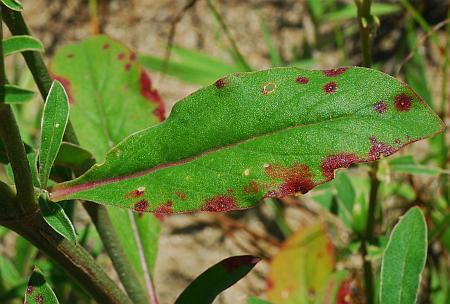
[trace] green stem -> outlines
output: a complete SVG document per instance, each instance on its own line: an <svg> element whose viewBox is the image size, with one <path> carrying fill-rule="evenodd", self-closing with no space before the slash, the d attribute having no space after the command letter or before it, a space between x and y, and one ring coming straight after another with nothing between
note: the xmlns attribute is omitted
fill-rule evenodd
<svg viewBox="0 0 450 304"><path fill-rule="evenodd" d="M16 185L17 195L17 205L23 215L34 211L37 207L34 195L34 188L32 182L32 177L27 158L25 148L22 141L17 123L15 119L14 114L10 105L4 104L4 100L0 100L0 137L4 144L7 156L12 168ZM6 79L4 65L3 47L0 43L0 87L3 87L6 83ZM0 41L3 41L3 35L2 20L0 15ZM0 7L0 11L4 11L2 7Z"/></svg>
<svg viewBox="0 0 450 304"><path fill-rule="evenodd" d="M45 100L47 96L52 83L52 79L48 71L42 56L39 52L24 52L22 53L27 65L30 70L44 100ZM5 22L13 35L29 35L30 32L20 12L13 11L5 8L2 13ZM131 268L131 263L125 255L113 251L107 250L110 257L120 278L123 279L123 275L122 269ZM112 234L114 230L110 222L108 214L98 210L97 212L101 213L103 220L97 221L96 226L99 231L104 231L99 235L107 235L106 231L111 231L108 233ZM64 137L64 140L73 143L78 144L78 141L70 121L69 121L67 125ZM114 249L121 248L121 246L117 238L112 238L108 240L102 240L106 248ZM131 290L127 289L127 293L135 295L137 294L146 293L143 291L138 291L140 285L136 283ZM96 205L90 208L91 210L100 207ZM123 281L125 288L129 288L130 284L125 284ZM132 277L126 281L132 281ZM113 287L117 290L117 285ZM143 302L135 302L139 303Z"/></svg>
<svg viewBox="0 0 450 304"><path fill-rule="evenodd" d="M90 294L98 303L121 304L132 304L130 300L107 275L104 271L95 261L85 249L62 237L51 228L37 212L27 217L12 221L0 221L0 224L14 231L27 239L65 270L69 276Z"/></svg>
<svg viewBox="0 0 450 304"><path fill-rule="evenodd" d="M117 235L114 229L111 230L112 224L106 208L91 202L85 202L85 208L95 225L104 245L106 250L111 258L112 262L117 273L129 296L134 301L132 302L137 304L141 303L144 304L148 303L148 299L138 277L121 246Z"/></svg>
<svg viewBox="0 0 450 304"><path fill-rule="evenodd" d="M366 303L373 304L375 299L374 288L374 276L371 262L367 258L368 249L367 248L368 244L372 243L374 239L375 225L375 217L378 191L380 183L376 176L378 166L376 162L371 168L370 176L371 186L370 190L366 229L365 233L361 238L361 245L360 252L363 262L363 267ZM366 67L371 67L372 63L372 38L375 25L375 21L370 11L372 2L371 0L354 0L357 8L359 26L362 51L363 55L363 65Z"/></svg>
<svg viewBox="0 0 450 304"><path fill-rule="evenodd" d="M239 50L239 49L232 35L219 12L212 2L212 0L208 0L208 5L211 10L211 11L221 26L238 60L243 67L246 71L252 71L252 69L243 56Z"/></svg>
<svg viewBox="0 0 450 304"><path fill-rule="evenodd" d="M361 44L363 56L363 65L366 67L371 67L372 63L371 55L372 43L373 18L370 12L371 4L372 0L355 0L357 8L358 20L359 24Z"/></svg>

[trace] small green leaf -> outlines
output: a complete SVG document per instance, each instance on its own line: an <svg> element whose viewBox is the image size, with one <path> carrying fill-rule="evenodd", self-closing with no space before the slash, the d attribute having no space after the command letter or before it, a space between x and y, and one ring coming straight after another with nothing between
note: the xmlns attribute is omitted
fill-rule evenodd
<svg viewBox="0 0 450 304"><path fill-rule="evenodd" d="M52 200L82 199L138 211L161 213L203 211L226 211L253 207L264 197L280 197L306 192L334 178L334 171L357 163L374 161L392 154L411 143L443 131L443 123L410 87L379 71L357 67L319 71L312 71L293 68L277 68L258 72L234 74L220 79L214 84L193 93L174 106L169 117L163 123L133 134L109 151L104 162L93 167L77 179L54 186L51 190Z"/></svg>
<svg viewBox="0 0 450 304"><path fill-rule="evenodd" d="M383 257L381 272L381 288L380 293L381 303L398 304L412 304L416 303L418 289L421 278L421 274L424 268L427 254L427 228L424 216L419 208L414 207L404 215L393 229Z"/></svg>
<svg viewBox="0 0 450 304"><path fill-rule="evenodd" d="M41 186L44 190L47 186L48 180L53 163L58 154L68 120L69 114L69 107L68 98L64 89L60 82L54 81L51 87L45 103L41 123L41 135L39 157L39 173Z"/></svg>
<svg viewBox="0 0 450 304"><path fill-rule="evenodd" d="M14 104L27 102L33 98L35 94L35 92L30 90L19 87L20 86L5 84L7 85L0 86L0 103L3 102L9 104Z"/></svg>
<svg viewBox="0 0 450 304"><path fill-rule="evenodd" d="M211 267L197 277L182 293L176 300L175 304L211 304L217 296L223 291L233 285L242 278L260 261L259 257L247 255L235 256L225 259Z"/></svg>
<svg viewBox="0 0 450 304"><path fill-rule="evenodd" d="M41 194L39 198L39 204L41 213L47 223L57 232L62 236L71 241L75 243L77 242L77 238L75 230L70 220L67 216L63 208L59 204L55 204L50 202L46 199L45 194Z"/></svg>
<svg viewBox="0 0 450 304"><path fill-rule="evenodd" d="M54 163L69 168L76 168L87 169L95 163L94 157L90 152L79 146L68 142L62 142L56 158Z"/></svg>
<svg viewBox="0 0 450 304"><path fill-rule="evenodd" d="M437 176L444 173L448 175L447 171L441 169L437 167L431 167L418 164L412 156L404 156L396 158L389 161L389 167L393 173L394 172L407 174L422 175L428 175Z"/></svg>
<svg viewBox="0 0 450 304"><path fill-rule="evenodd" d="M1 1L4 5L12 10L17 11L22 11L23 9L22 3L17 0L1 0Z"/></svg>
<svg viewBox="0 0 450 304"><path fill-rule="evenodd" d="M60 304L55 294L47 282L42 272L36 267L35 267L29 280L28 285L25 292L25 303L32 304Z"/></svg>
<svg viewBox="0 0 450 304"><path fill-rule="evenodd" d="M327 14L323 15L321 19L326 22L340 22L349 20L357 18L357 10L356 5L350 4L345 6L340 9ZM371 7L371 13L376 16L389 15L397 12L401 10L401 6L396 4L384 3L374 3Z"/></svg>
<svg viewBox="0 0 450 304"><path fill-rule="evenodd" d="M21 279L20 274L14 265L9 259L2 255L0 255L0 292L2 288L3 289L11 288L15 286L20 283Z"/></svg>
<svg viewBox="0 0 450 304"><path fill-rule="evenodd" d="M27 154L27 158L32 176L33 185L38 188L40 187L40 182L38 177L37 168L37 161L36 154L33 152ZM10 163L6 167L6 172L11 181L15 182L14 177L13 171Z"/></svg>
<svg viewBox="0 0 450 304"><path fill-rule="evenodd" d="M4 55L6 56L26 51L31 51L44 52L44 47L42 43L36 38L32 36L26 35L17 35L19 36L14 36L7 38L3 40L3 47Z"/></svg>

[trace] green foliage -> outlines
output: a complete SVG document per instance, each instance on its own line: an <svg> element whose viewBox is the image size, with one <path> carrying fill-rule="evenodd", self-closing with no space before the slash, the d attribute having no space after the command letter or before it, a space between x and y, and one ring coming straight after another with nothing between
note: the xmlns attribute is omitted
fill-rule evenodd
<svg viewBox="0 0 450 304"><path fill-rule="evenodd" d="M23 7L20 1L16 0L1 0L2 3L7 7L12 10L19 11L23 10Z"/></svg>
<svg viewBox="0 0 450 304"><path fill-rule="evenodd" d="M261 259L257 257L248 255L230 257L223 260L211 267L198 276L180 295L175 302L177 304L189 304L193 303L200 304L210 304L220 293L234 284L247 274Z"/></svg>
<svg viewBox="0 0 450 304"><path fill-rule="evenodd" d="M31 36L27 35L22 35L18 36L14 36L7 38L3 40L3 48L4 56L6 56L26 51L44 52L44 47L42 43L37 39Z"/></svg>
<svg viewBox="0 0 450 304"><path fill-rule="evenodd" d="M392 231L388 244L384 253L381 271L381 283L380 298L381 303L403 304L416 303L418 289L427 254L427 228L424 216L419 208L416 207L409 210L400 220Z"/></svg>
<svg viewBox="0 0 450 304"><path fill-rule="evenodd" d="M23 103L29 101L33 98L35 94L34 91L22 88L18 86L14 85L4 84L6 85L0 86L0 103L3 102L7 104L14 104Z"/></svg>
<svg viewBox="0 0 450 304"><path fill-rule="evenodd" d="M25 303L32 304L58 304L59 302L55 294L51 288L46 281L43 273L36 267L35 267L29 280L28 285L25 291Z"/></svg>
<svg viewBox="0 0 450 304"><path fill-rule="evenodd" d="M63 208L59 204L55 204L48 201L46 195L42 194L39 198L39 203L40 211L46 222L57 232L62 236L75 243L77 242L77 238L75 230L70 220L67 216Z"/></svg>
<svg viewBox="0 0 450 304"><path fill-rule="evenodd" d="M307 192L316 186L332 179L334 170L354 163L377 160L380 156L388 156L409 143L435 134L443 129L441 121L410 88L383 73L371 69L354 68L325 71L310 71L291 68L279 68L260 72L230 75L182 100L173 109L169 118L163 123L132 135L108 152L105 162L91 169L81 177L69 182L57 185L51 189L52 200L81 199L94 201L102 204L158 213L181 212L198 210L223 211L252 207L263 197L280 197L298 192Z"/></svg>
<svg viewBox="0 0 450 304"><path fill-rule="evenodd" d="M41 134L39 156L39 168L40 184L43 189L47 188L47 184L51 169L59 151L69 117L69 107L68 98L63 86L58 81L54 81L50 89L44 108L41 123Z"/></svg>
<svg viewBox="0 0 450 304"><path fill-rule="evenodd" d="M357 18L357 10L356 5L350 4L342 7L335 11L327 13L322 16L322 20L326 22L341 22L351 20ZM371 8L372 15L378 16L387 15L395 13L400 11L401 7L397 4L383 3L374 3Z"/></svg>

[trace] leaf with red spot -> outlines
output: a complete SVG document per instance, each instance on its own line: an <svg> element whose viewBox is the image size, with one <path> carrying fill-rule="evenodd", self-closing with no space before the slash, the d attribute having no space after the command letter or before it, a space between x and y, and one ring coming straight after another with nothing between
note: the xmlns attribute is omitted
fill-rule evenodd
<svg viewBox="0 0 450 304"><path fill-rule="evenodd" d="M106 36L94 36L79 43L63 46L56 54L51 63L51 72L54 78L60 81L64 86L69 97L71 108L70 119L81 145L93 154L99 163L103 160L107 151L130 134L152 125L164 119L164 109L160 95L152 86L151 80L140 64L136 61L136 54L120 43Z"/></svg>
<svg viewBox="0 0 450 304"><path fill-rule="evenodd" d="M259 257L247 255L243 255L241 256L235 256L227 258L214 265L201 274L192 282L189 285L176 300L175 304L190 304L194 303L199 304L211 304L219 294L233 285L251 271L256 264L260 261Z"/></svg>
<svg viewBox="0 0 450 304"><path fill-rule="evenodd" d="M290 303L309 303L316 298L327 283L330 276L333 272L335 260L334 249L326 233L324 224L320 222L301 229L294 233L281 247L280 251L275 255L270 264L267 295L269 300L275 303L285 304Z"/></svg>
<svg viewBox="0 0 450 304"><path fill-rule="evenodd" d="M57 52L51 63L51 70L55 79L59 79L67 91L71 104L70 118L81 146L92 153L96 160L101 162L109 149L120 142L127 136L137 131L157 123L164 119L164 108L160 95L152 86L151 80L137 60L135 53L117 41L105 36L95 36L78 43L65 46ZM154 216L149 214L144 215L135 213L130 210L109 208L108 212L115 231L128 258L141 279L139 283L149 288L149 279L153 272L156 257L161 226L160 220ZM145 212L149 205L144 196L146 188L140 188L123 194L122 199L135 201L133 207L139 213Z"/></svg>
<svg viewBox="0 0 450 304"><path fill-rule="evenodd" d="M147 212L155 212L160 206L172 201L170 212L189 212L198 210L221 211L249 208L265 197L281 197L298 193L304 193L334 177L334 171L356 163L372 161L388 156L413 142L433 135L443 130L443 124L438 117L409 86L379 71L358 67L337 69L330 71L312 71L293 68L279 68L256 72L235 74L224 77L219 81L190 95L175 105L168 119L162 123L134 134L109 151L103 164L95 166L84 175L72 181L57 185L51 191L53 200L76 199L92 200L102 204L133 209L137 202L144 199L148 202ZM138 199L127 198L126 194L142 187L148 190ZM398 107L398 99L404 100L405 95L411 99L411 105ZM184 193L182 200L179 196L180 192Z"/></svg>
<svg viewBox="0 0 450 304"><path fill-rule="evenodd" d="M32 274L28 282L25 292L25 299L24 303L31 304L58 304L59 302L55 294L47 282L42 272L36 267L34 267Z"/></svg>

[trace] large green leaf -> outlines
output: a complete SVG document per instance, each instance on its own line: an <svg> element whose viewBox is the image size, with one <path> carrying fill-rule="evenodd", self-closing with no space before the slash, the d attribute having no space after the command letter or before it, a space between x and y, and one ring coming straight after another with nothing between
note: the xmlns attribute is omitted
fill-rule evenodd
<svg viewBox="0 0 450 304"><path fill-rule="evenodd" d="M152 88L150 79L136 60L135 54L117 41L104 36L96 36L77 44L67 46L57 52L52 64L52 71L59 79L63 78L67 90L70 86L72 100L70 117L76 133L83 147L92 152L94 158L101 161L110 147L117 144L128 135L145 127L155 124L164 118L164 111L159 94ZM141 283L149 288L150 277L153 271L157 253L159 233L161 228L160 219L148 214L138 215L129 210L121 209L110 209L108 212L121 244L136 272L140 275ZM85 167L92 159L90 154L75 146L63 145L63 149L56 160L70 166ZM78 148L77 156L70 155ZM139 190L133 194L139 198Z"/></svg>
<svg viewBox="0 0 450 304"><path fill-rule="evenodd" d="M32 304L55 304L59 303L58 299L57 299L55 294L47 282L42 272L36 267L35 267L29 280L28 285L25 292L25 303Z"/></svg>
<svg viewBox="0 0 450 304"><path fill-rule="evenodd" d="M326 233L323 223L320 222L299 230L290 237L283 245L280 250L271 261L268 282L268 297L270 301L279 304L314 303L315 297L326 284L334 269L334 249Z"/></svg>
<svg viewBox="0 0 450 304"><path fill-rule="evenodd" d="M387 246L384 253L381 270L381 292L380 290L381 303L402 304L416 303L417 294L421 276L421 272L423 271L427 254L427 228L424 216L418 207L411 209L401 218L399 222L394 228L392 232Z"/></svg>
<svg viewBox="0 0 450 304"><path fill-rule="evenodd" d="M106 151L119 142L128 135L158 122L164 118L164 108L159 94L152 88L150 78L136 61L136 54L117 41L105 36L95 36L76 44L67 45L58 51L51 64L51 70L55 78L63 84L69 97L71 108L70 118L81 145L92 153L100 163L103 159Z"/></svg>
<svg viewBox="0 0 450 304"><path fill-rule="evenodd" d="M223 260L211 267L197 277L182 293L177 299L175 303L178 304L190 304L194 303L199 304L210 304L220 293L234 284L246 275L260 260L257 256L244 255L242 256L234 256Z"/></svg>
<svg viewBox="0 0 450 304"><path fill-rule="evenodd" d="M68 120L69 114L69 107L68 98L64 89L60 82L54 81L51 87L45 103L41 123L41 134L39 156L39 170L40 182L42 189L46 188L51 169L58 154Z"/></svg>
<svg viewBox="0 0 450 304"><path fill-rule="evenodd" d="M280 197L300 192L304 193L334 177L334 170L354 163L372 161L392 154L407 144L440 132L443 128L442 122L408 86L379 71L356 67L325 71L311 71L292 68L279 68L257 72L235 74L220 79L214 84L196 92L175 105L170 116L165 122L132 135L108 152L105 162L92 168L82 176L72 181L57 185L51 191L52 200L82 199L95 201L102 204L158 213L182 212L198 210L211 211L224 211L251 207L264 197Z"/></svg>

